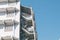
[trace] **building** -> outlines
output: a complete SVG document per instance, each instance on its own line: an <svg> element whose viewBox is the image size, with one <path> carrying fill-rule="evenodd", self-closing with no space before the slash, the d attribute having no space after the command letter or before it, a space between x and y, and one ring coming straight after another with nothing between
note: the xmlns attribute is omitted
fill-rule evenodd
<svg viewBox="0 0 60 40"><path fill-rule="evenodd" d="M36 29L35 31L36 27L35 29L35 23L34 14L31 7L30 8L23 6L20 5L20 0L0 0L0 40L36 40L37 36L36 38Z"/></svg>

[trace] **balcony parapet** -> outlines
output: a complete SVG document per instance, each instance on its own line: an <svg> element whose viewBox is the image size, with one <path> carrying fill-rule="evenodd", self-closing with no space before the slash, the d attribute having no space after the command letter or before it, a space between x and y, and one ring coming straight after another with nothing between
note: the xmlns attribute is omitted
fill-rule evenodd
<svg viewBox="0 0 60 40"><path fill-rule="evenodd" d="M18 40L18 38L9 36L4 36L6 37L1 37L1 40Z"/></svg>
<svg viewBox="0 0 60 40"><path fill-rule="evenodd" d="M18 23L20 23L15 20L8 19L6 20L0 20L0 25L10 26L18 24Z"/></svg>
<svg viewBox="0 0 60 40"><path fill-rule="evenodd" d="M16 13L20 10L14 7L10 7L8 8L0 8L0 13L14 13L15 12Z"/></svg>

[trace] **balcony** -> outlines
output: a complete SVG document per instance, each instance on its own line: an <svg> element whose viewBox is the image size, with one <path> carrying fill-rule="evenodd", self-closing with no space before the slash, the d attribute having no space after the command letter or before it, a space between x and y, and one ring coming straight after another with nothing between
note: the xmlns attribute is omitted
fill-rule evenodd
<svg viewBox="0 0 60 40"><path fill-rule="evenodd" d="M6 26L10 26L14 25L14 24L13 20L9 19L10 20L5 20L4 22Z"/></svg>
<svg viewBox="0 0 60 40"><path fill-rule="evenodd" d="M21 13L22 17L26 20L32 20L31 9L26 7L21 6Z"/></svg>
<svg viewBox="0 0 60 40"><path fill-rule="evenodd" d="M5 26L11 26L16 25L20 22L15 21L17 20L8 19L6 20L4 20Z"/></svg>
<svg viewBox="0 0 60 40"><path fill-rule="evenodd" d="M22 26L22 30L26 30L26 32L29 31L27 32L34 33L34 28L32 24L33 23L27 23L26 25Z"/></svg>
<svg viewBox="0 0 60 40"><path fill-rule="evenodd" d="M10 7L6 8L0 8L0 16L3 15L7 14L8 15L13 15L13 14L16 15L19 10L17 8L13 7ZM14 14L14 13L15 13L16 14Z"/></svg>
<svg viewBox="0 0 60 40"><path fill-rule="evenodd" d="M19 23L19 22L15 20L9 19L5 20L0 20L0 25L11 26L20 24Z"/></svg>
<svg viewBox="0 0 60 40"><path fill-rule="evenodd" d="M8 31L13 31L13 27L17 26L18 22L14 20L9 19L4 21L5 25L5 30L3 31L8 32L6 31L10 32Z"/></svg>
<svg viewBox="0 0 60 40"><path fill-rule="evenodd" d="M8 7L10 8L5 8L7 9L7 13L14 13L15 11L15 13L19 11L17 8L13 7Z"/></svg>
<svg viewBox="0 0 60 40"><path fill-rule="evenodd" d="M34 33L28 31L27 29L23 28L22 27L21 33L22 31L21 35L21 39L19 40L34 40Z"/></svg>
<svg viewBox="0 0 60 40"><path fill-rule="evenodd" d="M33 33L34 30L32 29L34 29L32 25L31 27L26 28L29 32Z"/></svg>
<svg viewBox="0 0 60 40"><path fill-rule="evenodd" d="M13 39L9 36L5 36L7 37L3 37L0 39L5 40L11 40Z"/></svg>
<svg viewBox="0 0 60 40"><path fill-rule="evenodd" d="M21 12L26 13L31 15L31 9L23 6L21 6Z"/></svg>
<svg viewBox="0 0 60 40"><path fill-rule="evenodd" d="M25 36L33 36L35 34L31 32L30 32L24 28L22 28L23 32L24 30Z"/></svg>
<svg viewBox="0 0 60 40"><path fill-rule="evenodd" d="M9 36L4 36L6 37L1 37L1 40L18 40L18 38Z"/></svg>
<svg viewBox="0 0 60 40"><path fill-rule="evenodd" d="M15 12L15 8L11 7L10 7L8 8L7 9L7 13L14 13Z"/></svg>
<svg viewBox="0 0 60 40"><path fill-rule="evenodd" d="M31 15L27 13L22 13L22 17L26 20L32 20L32 15Z"/></svg>

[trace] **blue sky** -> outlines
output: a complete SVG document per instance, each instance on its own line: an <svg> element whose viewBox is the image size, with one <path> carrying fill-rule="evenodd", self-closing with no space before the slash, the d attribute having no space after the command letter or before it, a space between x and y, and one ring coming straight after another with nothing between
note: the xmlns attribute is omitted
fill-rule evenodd
<svg viewBox="0 0 60 40"><path fill-rule="evenodd" d="M59 40L60 38L60 0L21 0L21 4L27 6L32 6L35 14L36 26L38 36L38 40Z"/></svg>

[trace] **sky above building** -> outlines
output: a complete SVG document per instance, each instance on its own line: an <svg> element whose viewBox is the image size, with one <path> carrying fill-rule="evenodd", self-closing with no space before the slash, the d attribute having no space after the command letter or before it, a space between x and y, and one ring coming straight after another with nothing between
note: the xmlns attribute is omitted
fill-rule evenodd
<svg viewBox="0 0 60 40"><path fill-rule="evenodd" d="M35 15L36 25L37 34L39 34L37 36L38 40L60 40L60 0L21 0L21 5L28 6L28 7L32 7Z"/></svg>

